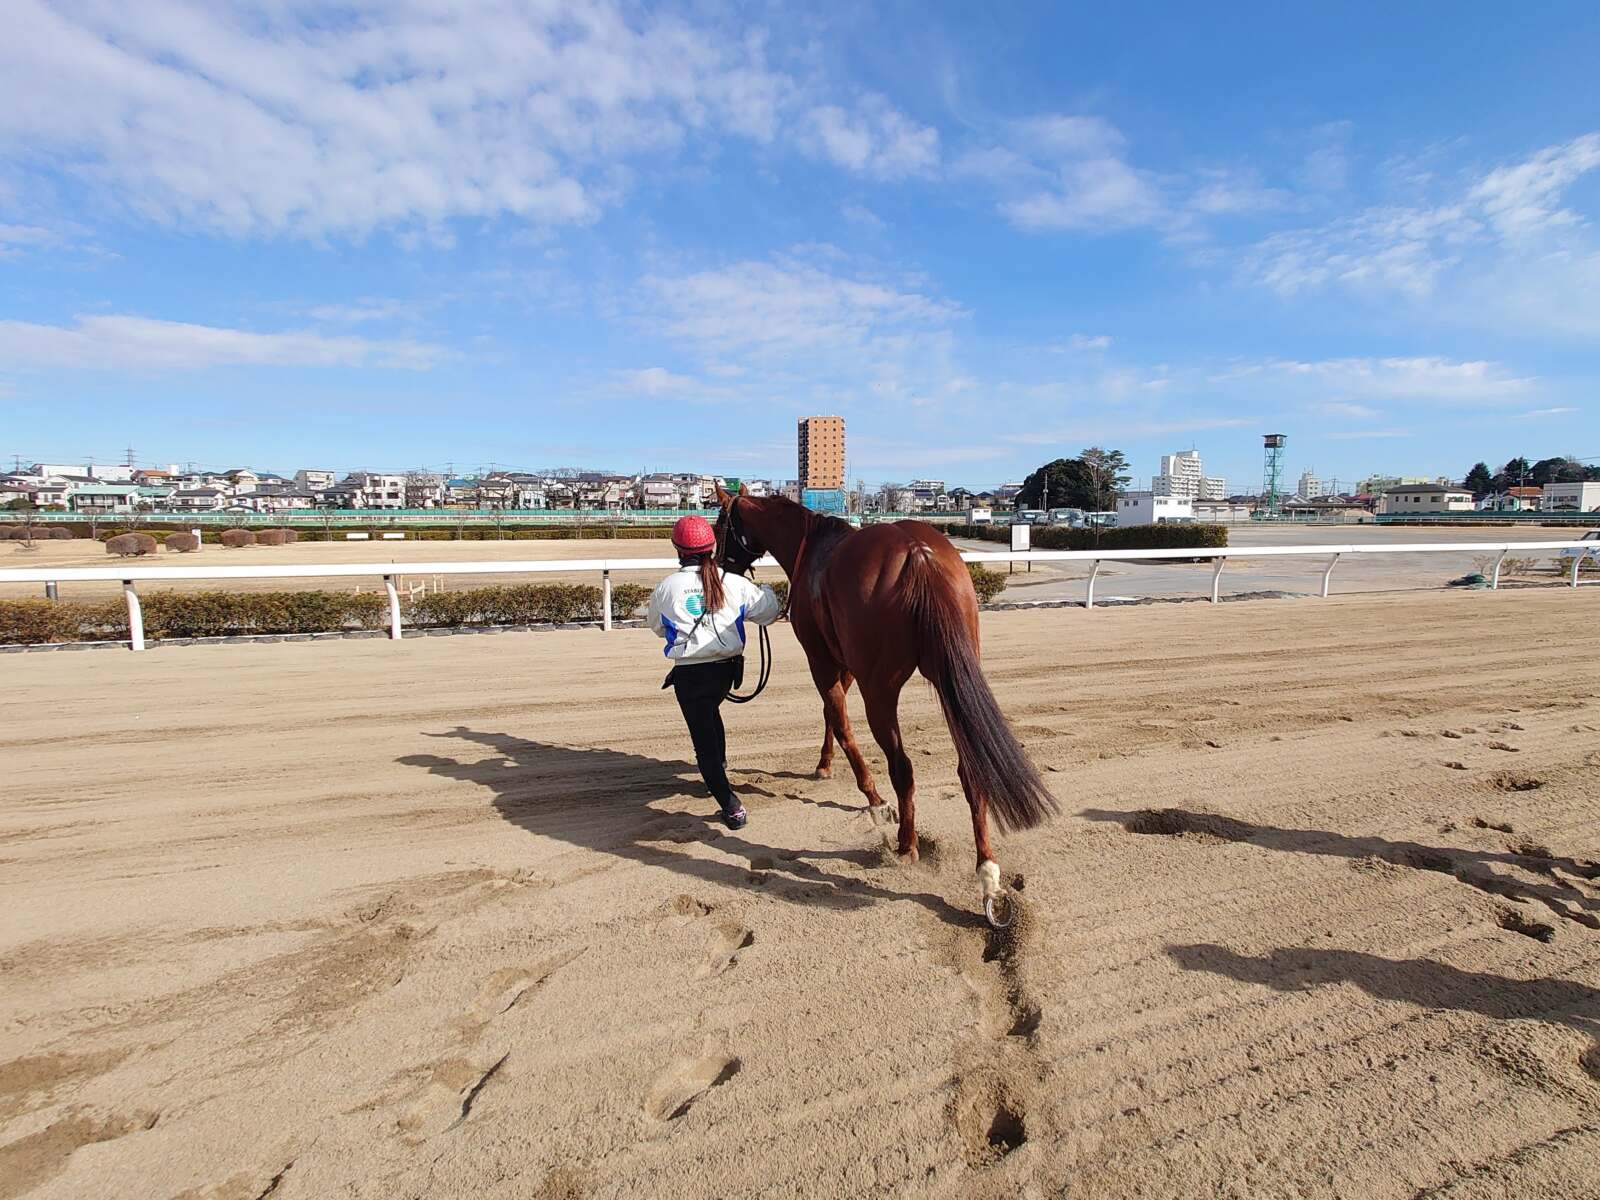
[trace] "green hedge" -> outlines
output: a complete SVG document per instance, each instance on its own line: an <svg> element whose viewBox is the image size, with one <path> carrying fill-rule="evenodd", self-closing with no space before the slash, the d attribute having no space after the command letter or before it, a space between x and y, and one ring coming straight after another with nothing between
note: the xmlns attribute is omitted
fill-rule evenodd
<svg viewBox="0 0 1600 1200"><path fill-rule="evenodd" d="M602 589L591 585L555 584L526 584L479 588L421 596L410 604L409 620L416 625L430 627L539 624L600 620ZM612 618L625 619L648 600L653 589L643 584L614 584L612 591Z"/></svg>
<svg viewBox="0 0 1600 1200"><path fill-rule="evenodd" d="M1103 529L1081 529L1064 526L1033 526L1031 536L1031 548L1043 550L1103 550L1221 548L1228 545L1227 526L1212 524L1180 525L1174 523ZM946 528L947 536L996 542L1008 546L1010 542L1010 526L978 525L955 525Z"/></svg>
<svg viewBox="0 0 1600 1200"><path fill-rule="evenodd" d="M68 603L37 599L0 600L0 644L29 644L127 638L126 609L122 601L98 603Z"/></svg>

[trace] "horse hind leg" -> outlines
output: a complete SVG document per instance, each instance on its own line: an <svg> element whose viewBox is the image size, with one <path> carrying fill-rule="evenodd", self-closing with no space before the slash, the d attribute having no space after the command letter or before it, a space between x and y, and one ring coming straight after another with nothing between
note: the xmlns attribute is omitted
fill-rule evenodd
<svg viewBox="0 0 1600 1200"><path fill-rule="evenodd" d="M918 856L917 836L915 827L914 778L912 764L904 749L897 711L901 683L869 692L863 687L869 722L875 738L886 756L890 777L898 799L899 833L897 851L905 859L915 862Z"/></svg>
<svg viewBox="0 0 1600 1200"><path fill-rule="evenodd" d="M976 873L982 906L989 923L996 928L1005 928L1012 923L1011 901L1006 900L998 864L994 858L989 836L987 816L987 799L981 792L974 789L964 765L958 764L958 774L971 811L977 860Z"/></svg>

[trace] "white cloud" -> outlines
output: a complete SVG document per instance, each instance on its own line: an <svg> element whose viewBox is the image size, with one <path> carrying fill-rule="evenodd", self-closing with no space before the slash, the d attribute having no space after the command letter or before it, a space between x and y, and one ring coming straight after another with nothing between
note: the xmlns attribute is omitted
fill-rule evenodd
<svg viewBox="0 0 1600 1200"><path fill-rule="evenodd" d="M1517 237L1580 222L1577 214L1557 207L1564 191L1583 174L1600 167L1600 133L1590 133L1563 145L1545 148L1524 162L1491 170L1469 193L1469 200L1479 206L1502 236Z"/></svg>
<svg viewBox="0 0 1600 1200"><path fill-rule="evenodd" d="M417 316L424 305L414 301L376 297L367 297L345 304L329 304L313 306L305 310L308 316L318 321L335 322L352 324L413 318Z"/></svg>
<svg viewBox="0 0 1600 1200"><path fill-rule="evenodd" d="M1243 258L1245 277L1287 296L1333 286L1370 295L1397 293L1415 300L1447 300L1438 310L1456 318L1489 319L1570 332L1600 330L1600 256L1586 236L1586 222L1577 212L1562 206L1564 194L1581 176L1600 168L1600 132L1538 151L1524 161L1496 167L1440 197L1432 172L1407 172L1403 187L1421 195L1411 203L1375 205L1321 226L1274 234L1256 244Z"/></svg>
<svg viewBox="0 0 1600 1200"><path fill-rule="evenodd" d="M0 223L0 258L14 257L23 251L51 245L58 241L57 235L50 230L41 226Z"/></svg>
<svg viewBox="0 0 1600 1200"><path fill-rule="evenodd" d="M11 0L0 45L0 156L12 171L73 172L146 219L231 234L359 235L381 227L446 241L450 219L510 216L545 225L589 221L620 195L629 158L674 151L689 138L731 135L765 143L797 128L802 146L848 168L883 177L926 171L937 159L937 132L914 123L878 96L833 104L768 65L760 34L740 36L607 0L536 4L355 1L331 10L310 0L275 0L270 4L153 0L124 6L86 0Z"/></svg>
<svg viewBox="0 0 1600 1200"><path fill-rule="evenodd" d="M1347 186L1349 170L1348 145L1354 125L1348 121L1335 121L1321 125L1310 132L1311 149L1306 153L1298 179L1304 187L1314 192L1335 192L1343 190Z"/></svg>
<svg viewBox="0 0 1600 1200"><path fill-rule="evenodd" d="M857 203L848 203L841 206L840 213L849 222L860 225L875 232L880 232L888 227L888 223L864 205Z"/></svg>
<svg viewBox="0 0 1600 1200"><path fill-rule="evenodd" d="M619 372L620 382L629 390L647 395L680 394L700 390L703 385L698 381L688 376L673 373L660 366Z"/></svg>
<svg viewBox="0 0 1600 1200"><path fill-rule="evenodd" d="M1539 419L1557 416L1568 415L1582 411L1578 408L1570 406L1560 406L1526 411L1515 415L1520 419Z"/></svg>
<svg viewBox="0 0 1600 1200"><path fill-rule="evenodd" d="M438 347L410 341L377 341L351 336L329 336L309 331L263 333L122 315L82 316L70 327L0 320L0 367L11 369L46 368L143 371L184 371L219 366L364 367L427 369L443 355Z"/></svg>
<svg viewBox="0 0 1600 1200"><path fill-rule="evenodd" d="M641 280L648 302L645 320L667 337L691 341L720 359L739 354L767 357L864 347L870 340L880 351L894 348L905 340L943 329L962 312L948 302L895 283L841 273L800 257L784 256L771 261L744 261L721 268L674 276L654 275Z"/></svg>
<svg viewBox="0 0 1600 1200"><path fill-rule="evenodd" d="M812 108L801 123L801 144L809 153L843 167L880 178L891 179L930 173L939 163L939 140L937 130L915 123L888 104L882 97L868 94L851 111L837 105L822 105Z"/></svg>
<svg viewBox="0 0 1600 1200"><path fill-rule="evenodd" d="M1251 427L1259 424L1255 419L1233 418L1209 418L1153 419L1131 418L1115 415L1104 415L1066 425L1007 436L1006 441L1022 445L1050 444L1064 442L1127 439Z"/></svg>
<svg viewBox="0 0 1600 1200"><path fill-rule="evenodd" d="M1080 333L1075 333L1062 342L1052 343L1045 347L1048 352L1056 354L1093 352L1104 351L1111 347L1113 340L1109 335L1088 335Z"/></svg>
<svg viewBox="0 0 1600 1200"><path fill-rule="evenodd" d="M1324 415L1361 419L1373 419L1380 415L1377 409L1361 404L1333 401L1313 405L1314 410Z"/></svg>
<svg viewBox="0 0 1600 1200"><path fill-rule="evenodd" d="M1294 204L1293 196L1286 190L1264 186L1254 172L1211 168L1199 172L1202 182L1188 198L1187 206L1190 211L1201 216L1233 216L1256 215L1283 210Z"/></svg>
<svg viewBox="0 0 1600 1200"><path fill-rule="evenodd" d="M1535 387L1537 379L1511 375L1500 364L1487 361L1458 361L1432 356L1376 358L1346 358L1310 361L1276 360L1266 366L1276 379L1293 381L1299 386L1374 399L1430 401L1449 405L1510 403L1524 397Z"/></svg>
<svg viewBox="0 0 1600 1200"><path fill-rule="evenodd" d="M1033 232L1069 230L1101 232L1152 224L1164 213L1160 195L1150 178L1117 157L1101 156L1063 163L1057 169L1054 187L1000 204L1000 212L1017 227Z"/></svg>

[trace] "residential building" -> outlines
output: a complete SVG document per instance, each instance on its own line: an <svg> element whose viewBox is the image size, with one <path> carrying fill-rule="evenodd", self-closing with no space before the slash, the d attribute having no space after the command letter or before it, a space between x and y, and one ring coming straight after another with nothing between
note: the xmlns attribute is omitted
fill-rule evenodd
<svg viewBox="0 0 1600 1200"><path fill-rule="evenodd" d="M1386 489L1379 498L1377 512L1381 515L1403 515L1408 514L1431 515L1475 511L1475 504L1471 493L1456 486L1436 483L1404 484Z"/></svg>
<svg viewBox="0 0 1600 1200"><path fill-rule="evenodd" d="M295 473L293 482L298 489L313 492L326 489L331 487L337 482L337 473L331 470L315 469L299 469Z"/></svg>
<svg viewBox="0 0 1600 1200"><path fill-rule="evenodd" d="M434 508L444 503L446 479L443 475L420 472L412 472L405 475L405 507L410 508Z"/></svg>
<svg viewBox="0 0 1600 1200"><path fill-rule="evenodd" d="M1542 511L1579 511L1586 512L1600 510L1600 482L1582 482L1552 483L1544 485L1541 501Z"/></svg>
<svg viewBox="0 0 1600 1200"><path fill-rule="evenodd" d="M367 472L352 472L341 482L340 487L352 489L355 494L355 502L352 507L370 509L399 509L405 507L406 481L404 475Z"/></svg>
<svg viewBox="0 0 1600 1200"><path fill-rule="evenodd" d="M1543 489L1536 486L1514 486L1506 488L1503 492L1486 496L1478 505L1481 511L1506 512L1538 511L1542 507Z"/></svg>
<svg viewBox="0 0 1600 1200"><path fill-rule="evenodd" d="M1166 523L1175 520L1192 521L1194 517L1192 498L1156 494L1153 490L1128 491L1118 496L1116 510L1118 527Z"/></svg>
<svg viewBox="0 0 1600 1200"><path fill-rule="evenodd" d="M1227 500L1196 500L1192 505L1192 515L1197 523L1238 523L1247 522L1251 519L1252 509L1249 503Z"/></svg>
<svg viewBox="0 0 1600 1200"><path fill-rule="evenodd" d="M937 511L945 508L950 504L944 480L914 479L906 485L911 494L913 511Z"/></svg>
<svg viewBox="0 0 1600 1200"><path fill-rule="evenodd" d="M1302 499L1313 499L1327 495L1326 489L1322 481L1316 476L1311 468L1307 468L1300 474L1296 495Z"/></svg>
<svg viewBox="0 0 1600 1200"><path fill-rule="evenodd" d="M91 468L83 464L34 463L25 474L40 478L51 477L91 477Z"/></svg>
<svg viewBox="0 0 1600 1200"><path fill-rule="evenodd" d="M178 489L167 497L165 504L169 510L180 512L208 512L221 510L228 497L219 489L215 488Z"/></svg>
<svg viewBox="0 0 1600 1200"><path fill-rule="evenodd" d="M1197 450L1192 449L1162 456L1160 463L1160 473L1152 478L1151 492L1155 495L1179 498L1217 500L1226 497L1226 479L1205 475L1201 458Z"/></svg>
<svg viewBox="0 0 1600 1200"><path fill-rule="evenodd" d="M843 489L846 477L845 424L842 416L814 416L800 419L798 423L798 472L800 489Z"/></svg>
<svg viewBox="0 0 1600 1200"><path fill-rule="evenodd" d="M636 486L635 497L639 506L643 508L678 508L681 493L679 486L670 475L649 475L640 479Z"/></svg>
<svg viewBox="0 0 1600 1200"><path fill-rule="evenodd" d="M74 484L69 494L69 503L72 511L86 513L123 513L136 511L141 502L140 487L130 483L80 483Z"/></svg>

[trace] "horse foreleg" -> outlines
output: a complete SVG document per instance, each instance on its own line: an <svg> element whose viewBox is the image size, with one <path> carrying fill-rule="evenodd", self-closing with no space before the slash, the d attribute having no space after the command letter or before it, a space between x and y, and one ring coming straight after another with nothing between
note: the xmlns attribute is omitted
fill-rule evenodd
<svg viewBox="0 0 1600 1200"><path fill-rule="evenodd" d="M914 781L912 764L904 749L898 718L898 698L903 682L870 690L863 684L863 691L869 723L875 738L886 757L891 780L897 795L899 822L898 854L911 861L917 861L918 851L915 824Z"/></svg>
<svg viewBox="0 0 1600 1200"><path fill-rule="evenodd" d="M818 778L829 778L831 774L831 766L834 755L835 739L832 725L825 712L823 741L815 773ZM847 671L841 674L839 683L847 694L852 682L852 677Z"/></svg>
<svg viewBox="0 0 1600 1200"><path fill-rule="evenodd" d="M875 788L865 759L855 741L847 713L845 698L848 675L842 675L826 683L821 679L816 680L823 697L826 723L843 749L854 773L857 787L865 797L875 822L884 820L885 803Z"/></svg>
<svg viewBox="0 0 1600 1200"><path fill-rule="evenodd" d="M823 739L818 763L815 769L815 775L819 778L825 779L831 777L831 766L834 754L834 737L832 727L825 714Z"/></svg>

